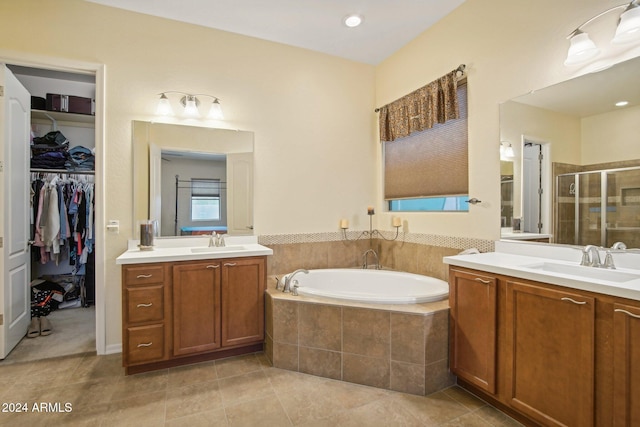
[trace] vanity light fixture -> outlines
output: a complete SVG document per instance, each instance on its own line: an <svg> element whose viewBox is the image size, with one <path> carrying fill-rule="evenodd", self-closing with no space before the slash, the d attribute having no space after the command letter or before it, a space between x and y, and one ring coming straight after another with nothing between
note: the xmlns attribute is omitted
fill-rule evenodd
<svg viewBox="0 0 640 427"><path fill-rule="evenodd" d="M564 63L567 66L575 65L586 62L599 54L600 50L590 38L588 34L582 31L582 28L592 22L604 15L612 11L623 8L625 9L620 16L612 43L619 44L640 40L640 0L632 0L631 2L610 8L599 14L591 18L579 26L571 33L566 37L570 42L567 58Z"/></svg>
<svg viewBox="0 0 640 427"><path fill-rule="evenodd" d="M500 144L500 160L508 161L512 161L515 156L515 154L512 146L511 143L504 141L503 140Z"/></svg>
<svg viewBox="0 0 640 427"><path fill-rule="evenodd" d="M167 94L176 94L181 95L179 102L183 107L182 116L189 118L195 118L202 117L199 108L201 104L199 97L207 97L213 99L212 103L210 105L207 118L217 120L223 120L224 118L219 98L211 95L203 94L193 94L195 95L177 91L167 91L159 94L160 98L157 107L156 114L166 116L175 114Z"/></svg>

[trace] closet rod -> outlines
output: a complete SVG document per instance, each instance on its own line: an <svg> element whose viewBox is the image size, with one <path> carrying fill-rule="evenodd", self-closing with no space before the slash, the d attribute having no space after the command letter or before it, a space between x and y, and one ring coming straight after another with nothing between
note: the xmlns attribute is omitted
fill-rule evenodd
<svg viewBox="0 0 640 427"><path fill-rule="evenodd" d="M67 174L88 175L94 175L96 171L81 171L61 169L56 169L32 168L31 167L30 172L44 173L63 174Z"/></svg>

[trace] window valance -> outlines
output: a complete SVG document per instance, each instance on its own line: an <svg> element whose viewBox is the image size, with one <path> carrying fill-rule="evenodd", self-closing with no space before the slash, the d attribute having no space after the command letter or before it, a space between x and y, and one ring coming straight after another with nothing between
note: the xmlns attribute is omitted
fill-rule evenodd
<svg viewBox="0 0 640 427"><path fill-rule="evenodd" d="M459 110L457 94L457 87L458 81L457 72L462 70L459 68L397 100L380 108L379 113L380 142L395 140L423 130L431 128L437 123L443 123L449 120L459 118Z"/></svg>

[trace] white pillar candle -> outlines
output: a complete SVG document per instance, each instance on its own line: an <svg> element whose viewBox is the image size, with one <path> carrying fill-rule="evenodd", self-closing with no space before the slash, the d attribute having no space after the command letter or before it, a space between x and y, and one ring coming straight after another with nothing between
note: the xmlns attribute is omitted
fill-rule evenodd
<svg viewBox="0 0 640 427"><path fill-rule="evenodd" d="M402 221L401 218L397 217L393 217L392 222L393 227L400 227L402 225Z"/></svg>
<svg viewBox="0 0 640 427"><path fill-rule="evenodd" d="M341 219L340 222L340 228L343 229L347 229L349 227L348 220L346 219Z"/></svg>

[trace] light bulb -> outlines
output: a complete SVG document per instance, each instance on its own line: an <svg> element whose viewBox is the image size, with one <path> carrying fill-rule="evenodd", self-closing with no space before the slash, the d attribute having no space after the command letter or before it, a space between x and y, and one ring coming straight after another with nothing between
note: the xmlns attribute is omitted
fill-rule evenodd
<svg viewBox="0 0 640 427"><path fill-rule="evenodd" d="M620 15L620 21L616 29L615 35L612 41L612 43L618 44L625 43L640 39L640 6L635 6L631 7L631 5Z"/></svg>
<svg viewBox="0 0 640 427"><path fill-rule="evenodd" d="M223 120L224 116L218 99L216 98L213 102L209 111L208 118L216 120Z"/></svg>
<svg viewBox="0 0 640 427"><path fill-rule="evenodd" d="M589 37L587 33L582 32L578 30L577 33L570 38L570 46L567 57L564 63L567 66L575 65L589 60L598 55L600 51Z"/></svg>
<svg viewBox="0 0 640 427"><path fill-rule="evenodd" d="M197 106L196 97L194 96L187 96L185 101L185 105L183 113L185 117L194 118L196 118L200 116Z"/></svg>
<svg viewBox="0 0 640 427"><path fill-rule="evenodd" d="M173 115L173 110L170 104L169 100L164 93L162 93L156 110L156 114L165 116L169 115Z"/></svg>

